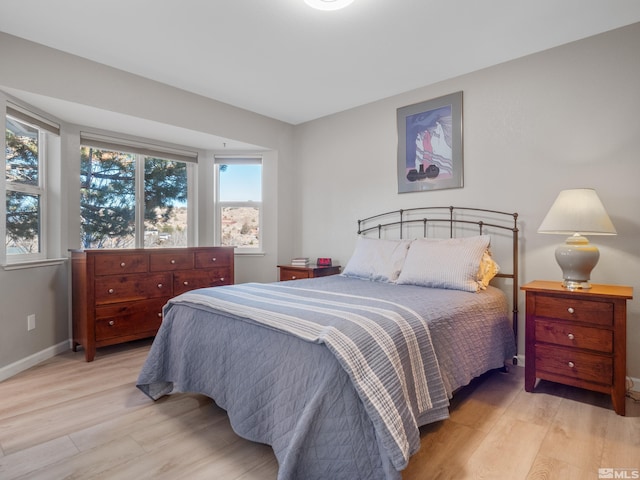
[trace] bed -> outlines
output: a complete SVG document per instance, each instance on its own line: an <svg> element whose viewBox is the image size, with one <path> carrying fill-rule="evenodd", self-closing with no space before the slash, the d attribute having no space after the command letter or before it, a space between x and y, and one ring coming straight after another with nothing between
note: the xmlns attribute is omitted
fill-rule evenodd
<svg viewBox="0 0 640 480"><path fill-rule="evenodd" d="M358 235L354 252L341 275L267 284L252 283L196 290L175 297L165 306L163 321L136 384L152 400L176 392L195 392L207 395L228 413L232 428L243 438L271 445L279 463L278 479L399 479L410 458L420 447L419 426L448 418L449 400L457 390L488 370L502 368L516 357L518 214L472 208L430 207L390 212L358 221ZM498 245L506 242L508 255L498 256Z"/></svg>

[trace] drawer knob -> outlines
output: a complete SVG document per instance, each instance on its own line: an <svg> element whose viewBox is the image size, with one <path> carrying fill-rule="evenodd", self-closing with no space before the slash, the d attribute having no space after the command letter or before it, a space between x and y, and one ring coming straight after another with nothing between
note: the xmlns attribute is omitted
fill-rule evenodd
<svg viewBox="0 0 640 480"><path fill-rule="evenodd" d="M126 263L125 262L121 262L120 265L120 266L124 268L126 265Z"/></svg>
<svg viewBox="0 0 640 480"><path fill-rule="evenodd" d="M215 257L213 257L212 260L212 262L216 262L217 258Z"/></svg>
<svg viewBox="0 0 640 480"><path fill-rule="evenodd" d="M158 312L157 316L160 318L162 317L162 312Z"/></svg>
<svg viewBox="0 0 640 480"><path fill-rule="evenodd" d="M220 279L221 282L224 282L225 280L224 276L223 278L222 276Z"/></svg>
<svg viewBox="0 0 640 480"><path fill-rule="evenodd" d="M171 259L170 262L171 264L175 264L177 262L173 259Z"/></svg>
<svg viewBox="0 0 640 480"><path fill-rule="evenodd" d="M569 360L568 365L570 368L574 368L575 366L574 362L570 361Z"/></svg>
<svg viewBox="0 0 640 480"><path fill-rule="evenodd" d="M567 335L568 339L573 340L574 340L575 336L571 333L570 333Z"/></svg>
<svg viewBox="0 0 640 480"><path fill-rule="evenodd" d="M574 308L570 307L567 309L568 313L573 314L575 312Z"/></svg>
<svg viewBox="0 0 640 480"><path fill-rule="evenodd" d="M157 286L159 289L163 287L163 284L161 283L160 282Z"/></svg>
<svg viewBox="0 0 640 480"><path fill-rule="evenodd" d="M184 281L183 284L184 286L188 286L189 284L189 282L188 281Z"/></svg>
<svg viewBox="0 0 640 480"><path fill-rule="evenodd" d="M108 324L109 326L113 326L115 325L115 321L113 320L109 321Z"/></svg>
<svg viewBox="0 0 640 480"><path fill-rule="evenodd" d="M111 287L108 291L109 294L113 294L114 293L114 289L112 288Z"/></svg>
<svg viewBox="0 0 640 480"><path fill-rule="evenodd" d="M294 274L294 276L292 276L292 280L295 280L297 278Z"/></svg>

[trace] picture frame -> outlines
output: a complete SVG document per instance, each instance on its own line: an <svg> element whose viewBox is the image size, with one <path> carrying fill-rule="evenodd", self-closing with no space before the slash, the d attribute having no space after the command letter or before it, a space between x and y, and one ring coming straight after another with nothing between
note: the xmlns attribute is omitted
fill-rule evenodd
<svg viewBox="0 0 640 480"><path fill-rule="evenodd" d="M398 151L397 163L398 193L416 192L463 187L463 132L462 109L463 92L461 91L397 109Z"/></svg>

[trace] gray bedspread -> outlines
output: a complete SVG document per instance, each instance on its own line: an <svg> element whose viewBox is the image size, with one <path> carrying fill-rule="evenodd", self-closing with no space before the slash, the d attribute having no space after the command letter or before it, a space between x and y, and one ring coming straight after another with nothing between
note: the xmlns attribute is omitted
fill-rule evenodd
<svg viewBox="0 0 640 480"><path fill-rule="evenodd" d="M138 380L138 387L153 399L177 390L204 393L227 411L235 431L248 439L272 445L279 462L279 479L347 478L352 479L400 478L400 472L420 445L418 426L448 417L447 404L452 391L488 369L500 367L515 350L504 295L494 288L479 294L377 283L339 276L273 284L249 284L198 290L176 297L167 305L163 322Z"/></svg>

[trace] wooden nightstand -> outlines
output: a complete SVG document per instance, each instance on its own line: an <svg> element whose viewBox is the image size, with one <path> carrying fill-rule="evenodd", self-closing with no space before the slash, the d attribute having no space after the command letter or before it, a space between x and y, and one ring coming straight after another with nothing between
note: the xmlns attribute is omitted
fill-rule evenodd
<svg viewBox="0 0 640 480"><path fill-rule="evenodd" d="M626 301L632 298L632 287L594 284L591 289L568 290L558 281L533 281L521 287L526 293L525 390L532 393L538 378L610 394L615 412L620 415L625 415L626 340Z"/></svg>
<svg viewBox="0 0 640 480"><path fill-rule="evenodd" d="M338 274L340 273L340 266L337 265L333 266L321 267L313 264L306 267L301 267L289 265L278 265L279 271L279 280L281 281L294 280L327 276Z"/></svg>

